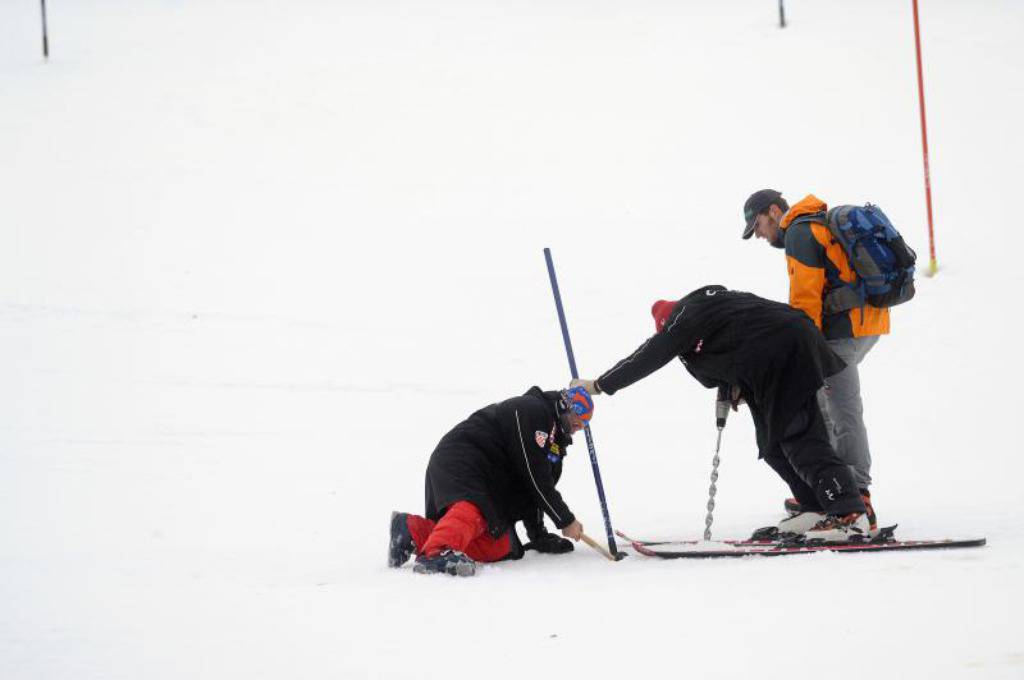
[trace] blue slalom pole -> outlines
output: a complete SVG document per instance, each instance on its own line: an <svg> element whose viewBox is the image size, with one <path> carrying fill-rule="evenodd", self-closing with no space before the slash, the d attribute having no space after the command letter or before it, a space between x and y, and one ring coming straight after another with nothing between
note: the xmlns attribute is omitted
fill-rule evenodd
<svg viewBox="0 0 1024 680"><path fill-rule="evenodd" d="M589 454L603 516L610 552L618 561L627 555L620 553L617 548L612 527L595 448L589 424L584 429ZM550 249L544 248L544 253L563 338L572 378L576 379L579 377L569 334Z"/></svg>

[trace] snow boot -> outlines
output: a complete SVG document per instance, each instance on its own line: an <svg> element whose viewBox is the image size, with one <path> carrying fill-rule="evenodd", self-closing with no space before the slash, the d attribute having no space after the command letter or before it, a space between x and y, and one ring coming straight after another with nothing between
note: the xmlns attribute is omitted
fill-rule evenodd
<svg viewBox="0 0 1024 680"><path fill-rule="evenodd" d="M413 570L417 573L427 574L438 573L446 573L453 576L471 576L475 574L476 563L463 553L449 549L445 549L437 555L433 556L420 555L416 558Z"/></svg>
<svg viewBox="0 0 1024 680"><path fill-rule="evenodd" d="M391 514L390 527L390 538L388 556L388 566L392 568L401 567L410 557L414 553L416 548L407 524L408 513L400 513L394 510Z"/></svg>
<svg viewBox="0 0 1024 680"><path fill-rule="evenodd" d="M777 526L779 534L803 534L812 528L827 517L823 512L807 511L802 511L780 521Z"/></svg>
<svg viewBox="0 0 1024 680"><path fill-rule="evenodd" d="M804 534L806 542L843 543L857 543L869 541L871 537L870 526L867 513L854 512L844 516L831 515L822 520Z"/></svg>

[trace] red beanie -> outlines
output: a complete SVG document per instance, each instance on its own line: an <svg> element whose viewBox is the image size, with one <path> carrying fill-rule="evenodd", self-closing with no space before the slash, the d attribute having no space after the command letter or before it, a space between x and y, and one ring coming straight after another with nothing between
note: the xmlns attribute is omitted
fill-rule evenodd
<svg viewBox="0 0 1024 680"><path fill-rule="evenodd" d="M673 301L659 300L652 305L651 312L655 322L657 332L663 332L667 320L675 306L676 302Z"/></svg>

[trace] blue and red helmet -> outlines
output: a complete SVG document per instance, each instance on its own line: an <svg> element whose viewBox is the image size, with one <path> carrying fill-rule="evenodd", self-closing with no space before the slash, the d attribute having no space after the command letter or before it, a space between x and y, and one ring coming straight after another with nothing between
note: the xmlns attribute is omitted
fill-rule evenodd
<svg viewBox="0 0 1024 680"><path fill-rule="evenodd" d="M594 409L594 403L590 394L582 387L573 387L561 391L562 403L560 406L566 411L571 411L577 415L584 423L588 423L592 417Z"/></svg>

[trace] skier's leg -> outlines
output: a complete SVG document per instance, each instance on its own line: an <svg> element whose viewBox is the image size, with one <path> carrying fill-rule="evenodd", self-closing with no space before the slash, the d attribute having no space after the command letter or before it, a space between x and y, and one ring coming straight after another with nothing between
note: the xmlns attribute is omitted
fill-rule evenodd
<svg viewBox="0 0 1024 680"><path fill-rule="evenodd" d="M787 428L780 446L786 459L806 485L812 489L817 502L826 513L834 515L844 515L856 512L865 512L865 507L856 484L851 468L841 460L831 446L821 413L816 399L812 397Z"/></svg>
<svg viewBox="0 0 1024 680"><path fill-rule="evenodd" d="M511 546L511 540L508 532L496 539L489 533L485 531L465 548L465 554L474 560L480 562L494 562L502 560L509 554Z"/></svg>
<svg viewBox="0 0 1024 680"><path fill-rule="evenodd" d="M445 513L436 524L421 548L419 554L430 556L436 555L446 548L467 554L470 558L492 561L507 554L510 544L507 534L501 539L493 539L487 532L487 523L477 506L467 501L459 501L448 507ZM505 551L496 557L491 557L499 551L502 544Z"/></svg>
<svg viewBox="0 0 1024 680"><path fill-rule="evenodd" d="M426 543L436 524L435 522L426 518L417 515L409 514L406 519L406 524L416 547L416 554L422 554L422 548Z"/></svg>
<svg viewBox="0 0 1024 680"><path fill-rule="evenodd" d="M868 489L871 484L871 456L867 433L863 418L863 406L858 365L878 341L878 336L832 340L827 343L848 367L838 374L829 378L828 383L819 393L819 401L824 404L823 413L832 444L840 458L853 468L856 482L860 489Z"/></svg>
<svg viewBox="0 0 1024 680"><path fill-rule="evenodd" d="M801 511L822 512L822 508L819 504L812 488L802 480L785 456L781 448L776 446L774 450L763 457L764 461L777 473L788 486L795 499L800 503Z"/></svg>

